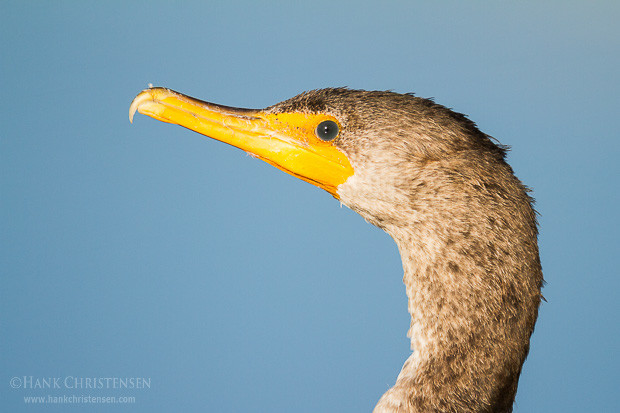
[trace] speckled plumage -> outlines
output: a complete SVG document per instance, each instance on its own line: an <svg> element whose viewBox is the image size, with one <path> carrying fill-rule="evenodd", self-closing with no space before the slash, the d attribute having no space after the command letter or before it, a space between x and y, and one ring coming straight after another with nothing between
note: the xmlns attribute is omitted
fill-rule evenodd
<svg viewBox="0 0 620 413"><path fill-rule="evenodd" d="M348 158L356 173L336 189L341 202L393 236L401 253L411 324L409 332L413 353L404 365L395 385L380 400L374 412L511 412L522 365L527 354L538 311L543 281L538 251L536 215L527 188L516 178L505 160L505 149L477 129L476 125L464 116L426 99L389 92L370 92L336 88L308 92L266 109L271 112L306 112L331 114L341 122L341 131L334 143Z"/></svg>

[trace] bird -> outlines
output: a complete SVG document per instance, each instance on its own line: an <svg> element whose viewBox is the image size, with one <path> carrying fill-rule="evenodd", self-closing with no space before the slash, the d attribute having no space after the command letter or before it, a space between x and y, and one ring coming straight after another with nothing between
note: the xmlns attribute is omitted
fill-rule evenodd
<svg viewBox="0 0 620 413"><path fill-rule="evenodd" d="M506 160L508 147L483 132L469 118L429 99L388 91L366 91L340 87L311 90L263 109L246 109L213 104L162 87L149 87L138 94L130 105L129 119L133 122L135 111L161 121L176 124L243 150L296 177L322 189L395 239L402 261L403 277L411 320L408 332L412 351L392 386L379 399L373 413L422 412L504 413L512 411L518 383L538 315L544 281L538 247L538 223L531 190L518 179Z"/></svg>

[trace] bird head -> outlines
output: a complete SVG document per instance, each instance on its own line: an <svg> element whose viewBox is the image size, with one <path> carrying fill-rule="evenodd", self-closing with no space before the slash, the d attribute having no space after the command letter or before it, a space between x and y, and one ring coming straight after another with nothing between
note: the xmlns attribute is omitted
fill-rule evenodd
<svg viewBox="0 0 620 413"><path fill-rule="evenodd" d="M130 105L130 120L136 111L162 121L180 125L202 134L240 148L290 174L325 190L374 224L384 228L392 223L397 224L401 215L404 221L410 222L412 187L428 165L438 162L444 164L464 153L486 154L491 163L503 164L504 152L465 117L427 99L390 92L353 90L345 88L332 88L309 91L262 110L234 108L202 101L165 88L150 88L141 92ZM435 187L440 188L441 176L435 176ZM395 207L399 207L403 214L394 214Z"/></svg>

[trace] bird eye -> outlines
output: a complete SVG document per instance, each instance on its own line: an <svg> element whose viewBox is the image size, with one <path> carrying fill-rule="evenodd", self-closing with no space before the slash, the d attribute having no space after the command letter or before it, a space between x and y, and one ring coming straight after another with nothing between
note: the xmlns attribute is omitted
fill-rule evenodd
<svg viewBox="0 0 620 413"><path fill-rule="evenodd" d="M318 138L324 141L329 141L333 140L337 136L339 132L339 128L336 122L329 120L327 120L320 123L317 127L315 132Z"/></svg>

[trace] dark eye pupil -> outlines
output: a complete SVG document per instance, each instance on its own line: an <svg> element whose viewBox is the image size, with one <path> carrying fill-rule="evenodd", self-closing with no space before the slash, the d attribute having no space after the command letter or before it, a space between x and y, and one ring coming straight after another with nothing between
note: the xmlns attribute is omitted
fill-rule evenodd
<svg viewBox="0 0 620 413"><path fill-rule="evenodd" d="M319 139L326 141L330 141L334 139L338 135L339 131L338 125L333 121L327 120L322 122L317 126L316 130L316 134Z"/></svg>

